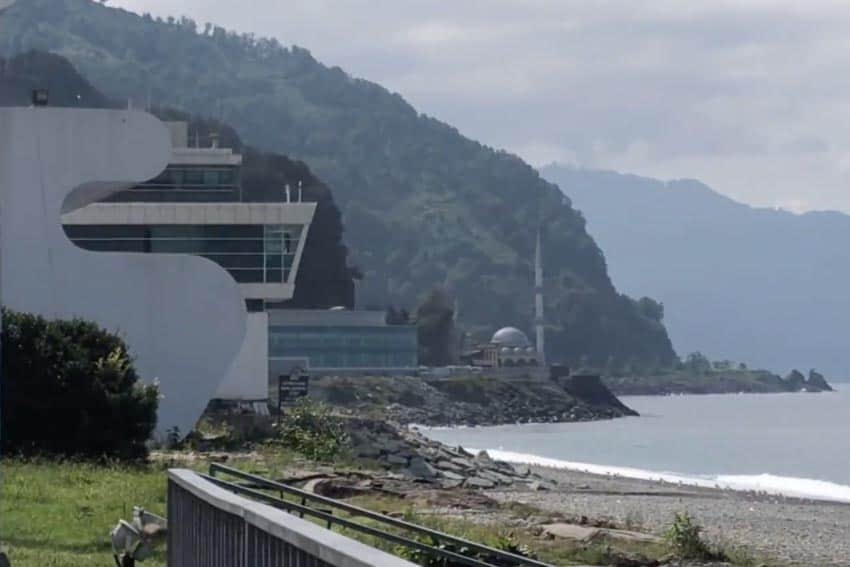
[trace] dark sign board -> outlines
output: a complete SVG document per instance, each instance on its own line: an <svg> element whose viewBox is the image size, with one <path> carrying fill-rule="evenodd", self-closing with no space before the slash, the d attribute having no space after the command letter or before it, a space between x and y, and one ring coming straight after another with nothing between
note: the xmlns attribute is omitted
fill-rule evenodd
<svg viewBox="0 0 850 567"><path fill-rule="evenodd" d="M280 375L278 382L278 408L279 412L284 407L292 407L302 398L308 396L309 380L309 376L295 372L288 375Z"/></svg>
<svg viewBox="0 0 850 567"><path fill-rule="evenodd" d="M49 102L49 91L45 89L37 89L32 91L32 97L31 101L33 106L44 107L48 106Z"/></svg>

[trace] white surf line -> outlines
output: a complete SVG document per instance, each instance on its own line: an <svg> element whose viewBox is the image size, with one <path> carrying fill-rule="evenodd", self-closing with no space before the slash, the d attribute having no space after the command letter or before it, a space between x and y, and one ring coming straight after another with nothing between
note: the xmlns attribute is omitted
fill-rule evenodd
<svg viewBox="0 0 850 567"><path fill-rule="evenodd" d="M609 466L567 461L508 451L487 449L488 454L493 458L513 463L535 465L551 468L569 470L604 476L613 476L640 480L657 481L696 487L728 489L738 491L752 491L775 495L835 502L850 503L850 486L820 480L778 476L769 474L701 476L659 472L627 467ZM465 449L476 454L476 449Z"/></svg>

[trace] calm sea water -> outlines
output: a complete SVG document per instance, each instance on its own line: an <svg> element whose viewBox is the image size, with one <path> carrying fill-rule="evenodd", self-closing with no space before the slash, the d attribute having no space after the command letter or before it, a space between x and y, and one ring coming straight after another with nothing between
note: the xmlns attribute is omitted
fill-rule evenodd
<svg viewBox="0 0 850 567"><path fill-rule="evenodd" d="M641 478L665 478L712 485L716 484L745 489L764 489L770 491L850 501L850 384L838 384L844 391L820 394L725 395L660 397L626 397L622 400L640 413L641 417L589 423L528 425L426 430L427 435L444 442L469 448L497 450L500 457L515 461L535 462L605 473L614 473Z"/></svg>

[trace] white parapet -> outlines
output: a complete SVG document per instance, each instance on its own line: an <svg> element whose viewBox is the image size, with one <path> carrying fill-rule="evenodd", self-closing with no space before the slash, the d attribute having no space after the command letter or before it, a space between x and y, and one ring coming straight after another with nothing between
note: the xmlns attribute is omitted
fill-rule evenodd
<svg viewBox="0 0 850 567"><path fill-rule="evenodd" d="M168 131L156 118L140 112L49 108L0 108L0 298L4 306L53 318L83 317L125 336L139 372L147 380L159 379L164 398L160 402L158 430L176 426L186 433L220 386L242 347L246 331L247 312L238 285L224 269L201 257L169 254L100 253L82 250L69 241L61 225L61 215L160 174L172 156Z"/></svg>

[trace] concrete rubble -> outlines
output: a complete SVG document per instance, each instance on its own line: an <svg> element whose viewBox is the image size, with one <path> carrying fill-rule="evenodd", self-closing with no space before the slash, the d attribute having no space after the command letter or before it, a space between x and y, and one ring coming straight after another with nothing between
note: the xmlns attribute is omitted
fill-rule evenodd
<svg viewBox="0 0 850 567"><path fill-rule="evenodd" d="M512 487L540 490L550 490L555 487L552 483L533 473L524 465L515 466L509 463L492 459L485 451L473 454L459 447L451 447L428 439L416 431L382 421L359 419L350 419L347 428L352 444L352 453L356 459L366 460L419 482L430 483L439 488L449 489L461 487L473 489L490 489Z"/></svg>

